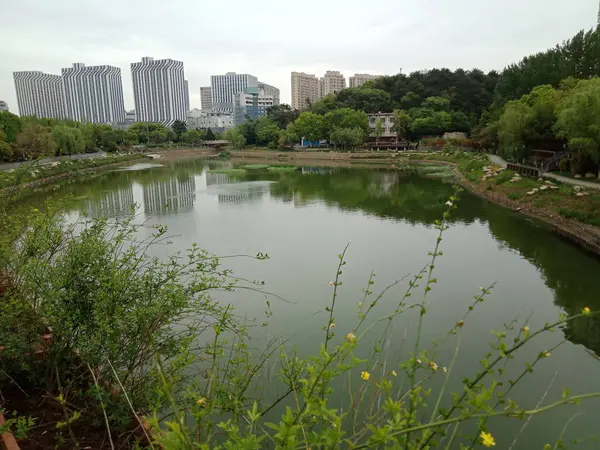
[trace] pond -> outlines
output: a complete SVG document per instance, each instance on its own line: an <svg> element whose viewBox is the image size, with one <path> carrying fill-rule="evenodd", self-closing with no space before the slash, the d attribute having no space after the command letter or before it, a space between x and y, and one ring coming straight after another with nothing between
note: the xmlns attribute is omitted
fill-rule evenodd
<svg viewBox="0 0 600 450"><path fill-rule="evenodd" d="M288 346L304 356L318 352L327 318L325 308L330 302L339 254L349 243L335 314L337 342L354 326L370 273L376 272L374 291L378 292L398 279L419 271L429 260L438 233L433 222L440 218L453 189L450 183L409 172L354 168L300 168L293 170L214 173L205 161L196 160L131 167L127 170L107 172L90 179L79 178L36 192L30 202L40 202L48 196L73 195L73 213L113 217L126 214L134 203L139 206L136 220L167 225L175 243L158 251L166 253L189 247L193 242L220 256L268 254L266 262L242 257L223 259L223 264L245 279L265 281L264 290L278 295L269 297L272 313L268 327L259 327L265 320L265 295L247 290L214 294L219 301L234 303L239 313L257 324L257 343L277 335L289 339ZM553 234L546 226L463 192L441 244L442 255L435 264L436 283L428 296L428 308L421 341L426 346L443 336L468 310L481 287L495 284L493 294L466 317L461 344L449 390L459 389L461 378L475 374L495 338L491 330L501 331L516 318L516 331L528 320L532 331L556 320L560 313L575 314L587 306L596 311L600 309L599 281L600 261ZM504 389L539 353L553 349L550 356L510 392L510 396L527 409L557 401L566 386L573 394L600 391L600 318L583 318L562 329L538 337L513 360L507 361ZM566 429L566 441L596 434L600 402L591 399L580 407L566 406L532 418L529 422L495 418L488 425L501 449L538 449L557 440L569 419L578 411L584 411ZM416 331L418 314L410 312L396 320L390 340L386 342L387 371L407 359ZM389 290L378 308L378 317L392 312L406 289L406 283ZM453 342L438 349L436 361L440 367L450 365L455 346ZM576 447L583 449L598 448L596 442L586 440ZM277 398L277 386L264 395ZM436 375L430 382L434 385L442 380ZM336 395L343 398L343 388Z"/></svg>

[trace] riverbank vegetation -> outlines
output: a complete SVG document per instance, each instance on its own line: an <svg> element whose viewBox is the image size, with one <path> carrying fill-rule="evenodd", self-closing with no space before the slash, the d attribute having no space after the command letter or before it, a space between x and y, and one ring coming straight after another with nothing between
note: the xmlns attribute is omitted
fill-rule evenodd
<svg viewBox="0 0 600 450"><path fill-rule="evenodd" d="M0 193L4 190L13 187L18 190L25 184L36 182L36 184L43 184L47 181L62 176L95 169L120 163L128 162L144 158L143 154L135 153L134 154L118 155L109 155L105 157L80 159L66 159L47 163L42 165L36 160L23 164L18 168L6 171L0 171Z"/></svg>
<svg viewBox="0 0 600 450"><path fill-rule="evenodd" d="M184 122L176 121L171 128L155 123L135 123L126 129L116 128L108 125L78 122L71 120L61 120L31 117L21 117L6 111L0 111L0 161L17 161L34 159L45 156L55 156L102 151L113 152L120 150L127 150L136 145L143 145L147 147L158 147L168 144L172 146L198 146L205 140L215 139L215 135L210 129L204 130L188 129Z"/></svg>

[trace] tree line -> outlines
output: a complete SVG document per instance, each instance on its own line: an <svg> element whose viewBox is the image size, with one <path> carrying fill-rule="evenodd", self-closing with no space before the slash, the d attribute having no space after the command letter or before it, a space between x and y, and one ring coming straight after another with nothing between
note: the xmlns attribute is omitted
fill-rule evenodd
<svg viewBox="0 0 600 450"><path fill-rule="evenodd" d="M185 122L175 121L171 128L155 123L135 123L126 129L115 128L109 125L77 122L78 121L30 117L20 117L4 110L0 115L0 160L18 160L36 158L40 156L67 155L88 152L103 151L112 152L140 144L154 146L168 144L197 145L206 140L213 140L217 136L209 129L187 129Z"/></svg>

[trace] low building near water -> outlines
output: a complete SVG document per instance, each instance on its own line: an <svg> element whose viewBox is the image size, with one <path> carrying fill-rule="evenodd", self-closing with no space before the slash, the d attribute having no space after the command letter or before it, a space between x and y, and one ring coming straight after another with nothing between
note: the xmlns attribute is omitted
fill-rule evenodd
<svg viewBox="0 0 600 450"><path fill-rule="evenodd" d="M397 133L393 131L394 121L394 113L379 113L368 114L369 120L369 124L371 131L371 136L375 135L376 124L378 119L382 121L382 130L383 132L381 136L383 138L397 138Z"/></svg>

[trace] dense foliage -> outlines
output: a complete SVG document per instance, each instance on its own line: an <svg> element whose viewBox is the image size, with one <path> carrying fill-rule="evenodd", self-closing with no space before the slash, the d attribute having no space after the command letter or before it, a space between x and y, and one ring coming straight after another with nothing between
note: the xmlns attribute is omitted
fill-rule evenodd
<svg viewBox="0 0 600 450"><path fill-rule="evenodd" d="M501 104L509 100L517 99L526 94L538 85L550 85L557 88L563 80L569 77L584 79L600 76L600 31L593 29L587 32L581 31L572 38L546 51L525 57L518 63L510 65L502 72L497 81L496 92L497 99Z"/></svg>
<svg viewBox="0 0 600 450"><path fill-rule="evenodd" d="M9 112L0 112L0 160L18 160L36 158L41 156L68 155L86 152L95 152L100 150L110 152L127 149L135 145L159 146L175 142L179 145L197 145L204 140L210 138L209 131L214 136L210 130L188 130L185 123L181 121L175 121L171 129L161 124L153 123L135 123L126 129L116 128L108 125L76 122L76 121L29 117L20 117Z"/></svg>

